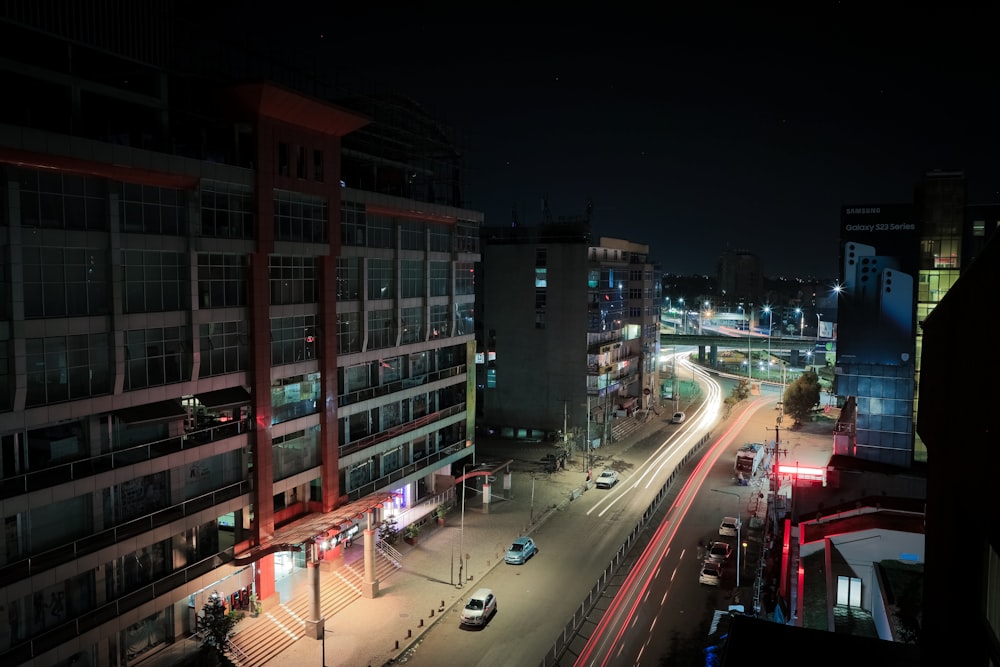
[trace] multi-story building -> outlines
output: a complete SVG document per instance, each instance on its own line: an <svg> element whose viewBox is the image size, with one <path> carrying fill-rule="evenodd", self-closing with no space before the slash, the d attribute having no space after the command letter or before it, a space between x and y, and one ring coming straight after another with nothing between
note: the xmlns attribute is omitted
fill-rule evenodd
<svg viewBox="0 0 1000 667"><path fill-rule="evenodd" d="M326 528L343 532L359 513L400 512L437 493L436 474L472 452L472 376L474 288L482 214L386 174L411 171L401 157L350 152L351 168L340 171L344 137L378 124L369 116L272 84L229 84L178 76L160 59L157 15L124 22L136 39L116 42L84 29L90 19L52 21L38 12L0 16L6 58L0 60L0 270L0 510L6 530L0 544L0 664L126 666L160 645L191 633L207 593L253 593L266 600L310 552L266 548Z"/></svg>
<svg viewBox="0 0 1000 667"><path fill-rule="evenodd" d="M563 432L567 441L573 432L573 445L598 444L610 437L613 416L634 413L657 395L659 384L656 359L659 347L660 278L646 245L604 237L595 244L591 240L589 224L583 219L533 227L484 228L483 253L483 353L479 370L484 422L505 437L523 438Z"/></svg>
<svg viewBox="0 0 1000 667"><path fill-rule="evenodd" d="M850 451L839 452L903 467L927 460L927 450L913 427L918 418L922 348L922 323L980 251L1000 223L1000 208L996 205L968 205L964 172L938 170L926 173L916 187L914 203L856 205L844 207L842 214L842 270L838 317L838 394L854 397L858 415L854 423L844 426L850 434Z"/></svg>

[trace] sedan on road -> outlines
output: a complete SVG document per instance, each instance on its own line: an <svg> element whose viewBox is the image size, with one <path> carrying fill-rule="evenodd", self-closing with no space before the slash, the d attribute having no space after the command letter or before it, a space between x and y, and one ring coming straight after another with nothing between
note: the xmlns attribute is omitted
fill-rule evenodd
<svg viewBox="0 0 1000 667"><path fill-rule="evenodd" d="M597 478L596 483L596 488L605 488L609 489L617 483L618 479L617 472L611 469L604 469Z"/></svg>
<svg viewBox="0 0 1000 667"><path fill-rule="evenodd" d="M495 595L491 589L484 588L480 588L471 595L461 613L460 621L462 625L473 625L482 626L497 612L497 604Z"/></svg>
<svg viewBox="0 0 1000 667"><path fill-rule="evenodd" d="M714 586L719 586L722 576L723 564L718 562L705 561L702 566L699 576L699 583Z"/></svg>
<svg viewBox="0 0 1000 667"><path fill-rule="evenodd" d="M508 546L505 556L505 563L510 564L523 564L539 551L533 539L529 537L519 537Z"/></svg>
<svg viewBox="0 0 1000 667"><path fill-rule="evenodd" d="M686 416L684 412L679 411L674 413L671 419L671 424L680 424L684 422L686 418Z"/></svg>
<svg viewBox="0 0 1000 667"><path fill-rule="evenodd" d="M718 563L725 563L730 557L732 553L732 548L729 543L722 541L715 541L710 546L708 550L707 560Z"/></svg>

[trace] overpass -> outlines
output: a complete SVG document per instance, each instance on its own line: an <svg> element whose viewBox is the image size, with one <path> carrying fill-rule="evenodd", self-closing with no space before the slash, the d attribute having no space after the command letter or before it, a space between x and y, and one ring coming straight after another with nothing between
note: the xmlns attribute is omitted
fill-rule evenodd
<svg viewBox="0 0 1000 667"><path fill-rule="evenodd" d="M820 339L798 336L768 336L764 334L742 332L736 329L716 328L693 334L675 334L671 328L661 326L661 352L665 347L698 347L698 361L719 368L719 349L729 349L750 354L762 352L786 358L792 366L806 366L803 357L819 352L821 356L816 360L821 366L825 361L825 352L835 353L835 341L830 339Z"/></svg>

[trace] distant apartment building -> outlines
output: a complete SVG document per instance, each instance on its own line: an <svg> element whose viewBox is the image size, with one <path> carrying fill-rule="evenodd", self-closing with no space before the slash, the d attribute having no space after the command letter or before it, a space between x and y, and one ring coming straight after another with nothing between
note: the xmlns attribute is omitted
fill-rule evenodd
<svg viewBox="0 0 1000 667"><path fill-rule="evenodd" d="M717 305L742 303L749 304L762 304L764 297L764 279L759 258L753 253L746 250L728 249L720 257L717 264L718 287L721 303Z"/></svg>
<svg viewBox="0 0 1000 667"><path fill-rule="evenodd" d="M397 514L436 494L435 475L472 453L475 288L482 214L461 208L450 190L413 189L405 156L365 153L383 127L364 114L269 83L228 85L177 77L155 57L85 42L82 23L22 23L23 16L2 16L0 30L19 60L0 60L5 103L0 115L0 509L5 528L0 545L0 665L131 665L159 646L191 634L207 594L272 596L281 578L304 565L309 550L268 550L270 546L359 528L358 512ZM341 170L345 136L363 134Z"/></svg>
<svg viewBox="0 0 1000 667"><path fill-rule="evenodd" d="M584 220L536 227L490 227L483 230L483 343L477 371L482 399L482 421L505 438L537 438L562 432L574 447L600 444L609 438L615 416L629 416L657 397L659 383L656 358L659 350L660 278L646 245L610 238L591 239L589 226Z"/></svg>

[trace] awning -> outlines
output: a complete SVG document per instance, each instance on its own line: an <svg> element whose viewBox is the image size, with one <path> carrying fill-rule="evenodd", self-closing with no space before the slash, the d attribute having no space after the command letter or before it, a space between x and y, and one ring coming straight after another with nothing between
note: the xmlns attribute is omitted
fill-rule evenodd
<svg viewBox="0 0 1000 667"><path fill-rule="evenodd" d="M186 411L178 400L166 400L122 409L115 412L119 420L132 424L168 421L181 418L187 415Z"/></svg>
<svg viewBox="0 0 1000 667"><path fill-rule="evenodd" d="M201 404L210 409L216 409L238 405L250 404L251 398L250 394L242 387L233 387L195 395L195 397Z"/></svg>

